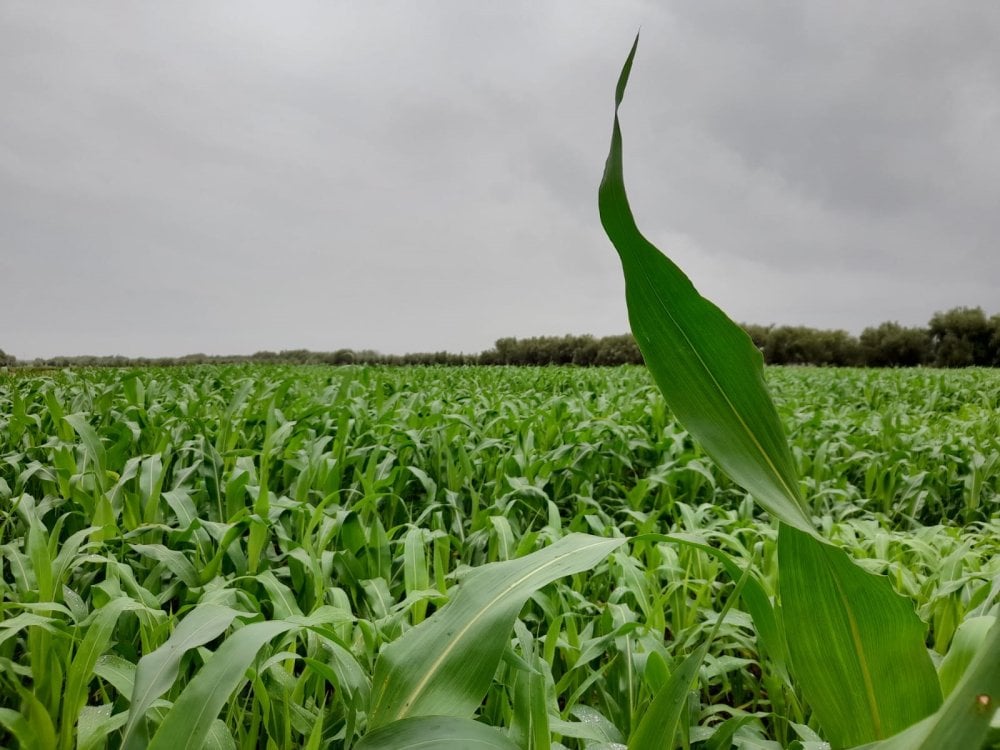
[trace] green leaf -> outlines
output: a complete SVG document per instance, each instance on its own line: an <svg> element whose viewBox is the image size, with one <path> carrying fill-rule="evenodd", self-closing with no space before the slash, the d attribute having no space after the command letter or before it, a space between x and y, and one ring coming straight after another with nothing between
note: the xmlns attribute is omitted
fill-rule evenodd
<svg viewBox="0 0 1000 750"><path fill-rule="evenodd" d="M938 711L914 726L884 741L867 745L857 750L939 750L943 748L959 748L969 750L984 748L991 724L997 717L1000 704L1000 622L996 622L990 629L971 666Z"/></svg>
<svg viewBox="0 0 1000 750"><path fill-rule="evenodd" d="M959 626L946 655L939 665L938 672L942 691L945 696L949 695L964 675L997 619L990 614L966 619Z"/></svg>
<svg viewBox="0 0 1000 750"><path fill-rule="evenodd" d="M99 485L103 487L106 480L105 472L106 454L100 439L95 429L90 425L88 417L85 413L75 413L64 416L65 420L79 436L85 448L86 452L94 464L95 476Z"/></svg>
<svg viewBox="0 0 1000 750"><path fill-rule="evenodd" d="M632 214L624 186L622 143L618 112L625 91L638 42L638 35L621 72L616 92L614 125L610 151L599 193L600 219L623 264L630 324L648 368L674 414L726 473L750 492L762 506L780 520L808 533L815 533L800 494L795 468L779 418L763 381L763 358L747 334L716 306L701 296L683 272L640 233Z"/></svg>
<svg viewBox="0 0 1000 750"><path fill-rule="evenodd" d="M563 576L588 570L625 542L624 538L603 538L582 534L570 534L544 549L514 560L487 564L475 569L464 579L449 603L438 612L385 647L378 658L374 672L372 709L369 716L369 726L374 729L410 716L429 715L471 717L485 695L501 658L518 613L534 591Z"/></svg>
<svg viewBox="0 0 1000 750"><path fill-rule="evenodd" d="M688 697L706 655L732 605L739 597L750 575L749 566L737 581L735 589L727 600L709 635L671 674L668 680L657 692L635 731L629 739L628 750L672 750L677 743L677 733L682 715L686 714Z"/></svg>
<svg viewBox="0 0 1000 750"><path fill-rule="evenodd" d="M838 748L886 738L929 716L942 702L936 673L924 643L925 626L918 618L910 601L896 594L887 578L870 573L855 565L843 550L821 542L788 526L780 526L778 541L779 582L783 622L794 676L830 742Z"/></svg>
<svg viewBox="0 0 1000 750"><path fill-rule="evenodd" d="M393 722L367 735L355 746L356 750L398 750L403 747L411 750L423 748L438 750L518 750L518 746L494 728L471 719L451 716L419 716Z"/></svg>
<svg viewBox="0 0 1000 750"><path fill-rule="evenodd" d="M187 614L167 641L159 648L140 659L136 669L128 721L124 734L123 750L136 750L145 746L147 740L141 722L154 701L169 690L177 678L181 661L185 653L214 639L223 633L237 616L245 614L226 607L210 604L205 604L197 607Z"/></svg>
<svg viewBox="0 0 1000 750"><path fill-rule="evenodd" d="M288 621L265 621L247 625L227 638L203 667L184 689L165 717L148 746L148 750L176 750L180 748L196 747L205 736L229 697L236 688L259 651L270 639L299 626Z"/></svg>
<svg viewBox="0 0 1000 750"><path fill-rule="evenodd" d="M675 415L720 466L781 522L778 548L784 623L794 673L828 735L837 745L883 738L930 714L940 703L940 689L923 642L923 627L909 603L894 593L888 583L859 569L844 552L820 541L803 503L793 461L778 417L763 380L763 359L746 333L713 304L700 296L683 272L642 236L633 218L624 187L621 135L618 112L632 67L638 36L618 80L611 147L599 193L600 220L620 256L626 281L626 294L631 326L650 371Z"/></svg>
<svg viewBox="0 0 1000 750"><path fill-rule="evenodd" d="M124 612L144 609L142 604L126 597L120 597L112 600L97 612L89 626L82 642L77 650L67 673L66 685L64 690L60 744L67 750L72 747L73 728L87 699L85 691L93 676L97 660L107 647L119 618Z"/></svg>

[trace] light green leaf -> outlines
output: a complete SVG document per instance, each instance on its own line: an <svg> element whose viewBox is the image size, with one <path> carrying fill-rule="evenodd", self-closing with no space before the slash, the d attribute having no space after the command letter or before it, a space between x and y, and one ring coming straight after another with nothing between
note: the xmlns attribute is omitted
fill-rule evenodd
<svg viewBox="0 0 1000 750"><path fill-rule="evenodd" d="M518 746L494 728L471 719L451 716L419 716L393 722L367 735L355 746L357 750L397 750L401 748L435 750L518 750Z"/></svg>
<svg viewBox="0 0 1000 750"><path fill-rule="evenodd" d="M630 324L648 368L674 414L726 473L750 492L762 506L780 520L808 533L815 533L800 494L796 472L781 423L763 380L763 358L747 334L716 306L699 294L685 274L638 231L624 188L622 142L618 114L638 42L637 36L618 80L611 147L599 193L600 219L623 264Z"/></svg>
<svg viewBox="0 0 1000 750"><path fill-rule="evenodd" d="M379 657L374 672L372 709L369 716L369 726L374 729L410 716L428 715L471 716L483 699L508 641L517 614L534 591L563 576L588 570L625 542L624 538L603 538L582 534L570 534L544 549L514 560L487 564L472 571L463 581L450 602L438 612L384 648Z"/></svg>
<svg viewBox="0 0 1000 750"><path fill-rule="evenodd" d="M90 424L89 419L86 413L75 413L64 416L65 420L79 436L88 455L94 464L95 476L99 485L103 487L106 480L105 472L106 454L100 439L96 431Z"/></svg>
<svg viewBox="0 0 1000 750"><path fill-rule="evenodd" d="M778 541L779 583L783 621L794 676L830 742L837 748L887 738L931 714L942 703L938 679L924 642L926 628L916 615L912 603L895 593L886 577L873 575L854 564L843 550L821 542L788 526L780 526Z"/></svg>
<svg viewBox="0 0 1000 750"><path fill-rule="evenodd" d="M971 666L937 712L912 727L884 741L867 745L856 750L939 750L944 747L965 750L975 750L986 747L986 739L991 728L991 721L995 724L1000 704L1000 621L991 627Z"/></svg>
<svg viewBox="0 0 1000 750"><path fill-rule="evenodd" d="M111 712L114 707L110 704L98 706L84 706L80 712L77 728L77 735L76 750L96 750L106 747L108 735L121 727L127 719L127 715L124 711L114 715Z"/></svg>
<svg viewBox="0 0 1000 750"><path fill-rule="evenodd" d="M697 677L700 668L721 625L733 604L739 597L750 575L749 566L738 580L734 590L727 600L708 637L674 669L667 681L657 692L629 740L628 750L672 750L677 743L677 733L682 715L686 713L688 696Z"/></svg>
<svg viewBox="0 0 1000 750"><path fill-rule="evenodd" d="M945 696L949 695L959 682L972 662L975 655L982 645L989 631L998 619L993 615L984 615L966 619L959 626L946 655L939 666L938 671L942 692Z"/></svg>
<svg viewBox="0 0 1000 750"><path fill-rule="evenodd" d="M293 623L280 621L265 621L247 625L227 638L182 692L165 717L148 746L148 750L173 750L196 747L209 730L221 710L261 648L271 639L298 626Z"/></svg>
<svg viewBox="0 0 1000 750"><path fill-rule="evenodd" d="M82 642L77 649L67 674L63 701L60 745L67 750L72 747L73 727L76 723L86 699L85 690L93 677L97 660L107 647L119 618L124 612L145 609L142 604L126 597L120 597L112 600L96 613L86 632Z"/></svg>
<svg viewBox="0 0 1000 750"><path fill-rule="evenodd" d="M170 689L177 677L181 660L188 651L209 642L223 633L237 616L244 614L232 609L212 604L206 604L197 607L187 614L167 641L159 648L140 659L136 669L128 722L124 733L123 750L137 750L145 746L146 739L141 722L154 701Z"/></svg>

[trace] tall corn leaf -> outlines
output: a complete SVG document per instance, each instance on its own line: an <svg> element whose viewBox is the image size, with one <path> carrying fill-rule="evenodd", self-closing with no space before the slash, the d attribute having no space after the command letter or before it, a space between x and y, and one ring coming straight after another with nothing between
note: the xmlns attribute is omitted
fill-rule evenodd
<svg viewBox="0 0 1000 750"><path fill-rule="evenodd" d="M126 597L120 597L112 600L97 612L75 654L67 674L63 700L60 747L69 750L73 745L73 734L72 727L76 724L86 700L86 689L93 676L93 671L99 657L107 647L119 618L126 611L142 609L142 604Z"/></svg>
<svg viewBox="0 0 1000 750"><path fill-rule="evenodd" d="M232 693L236 688L260 650L270 639L300 626L288 621L264 621L248 625L228 637L184 689L164 718L148 746L148 750L173 750L198 747Z"/></svg>
<svg viewBox="0 0 1000 750"><path fill-rule="evenodd" d="M794 673L827 734L838 744L879 740L925 717L940 704L940 689L923 642L923 628L909 603L894 593L887 581L858 569L845 553L820 541L804 508L792 459L775 409L763 381L762 358L746 334L717 307L700 296L682 271L642 236L631 213L624 186L619 111L635 54L638 37L628 56L617 85L612 143L598 198L602 222L622 261L631 327L651 373L676 416L726 472L750 492L759 503L782 522L778 548L784 622Z"/></svg>
<svg viewBox="0 0 1000 750"><path fill-rule="evenodd" d="M624 189L622 139L618 115L638 42L637 36L617 84L612 142L599 192L600 219L622 262L631 328L649 369L674 414L726 473L748 490L761 505L779 519L808 533L815 533L801 500L796 472L781 423L763 381L763 358L747 334L716 306L701 296L684 273L639 232Z"/></svg>
<svg viewBox="0 0 1000 750"><path fill-rule="evenodd" d="M422 748L438 750L518 750L518 746L494 728L471 719L451 716L419 716L393 722L367 735L355 746L357 750L398 750L402 748Z"/></svg>
<svg viewBox="0 0 1000 750"><path fill-rule="evenodd" d="M182 658L189 651L205 644L222 634L230 625L234 619L244 613L214 604L205 604L197 607L187 614L167 641L159 648L140 659L136 669L128 720L124 733L123 750L137 750L146 746L148 739L143 721L148 710L156 700L171 688L178 675Z"/></svg>
<svg viewBox="0 0 1000 750"><path fill-rule="evenodd" d="M843 550L817 541L787 526L780 527L778 544L779 590L793 674L834 747L844 747L891 736L931 714L942 702L937 676L924 644L925 626L915 614L913 604L894 592L887 578L875 576L854 564Z"/></svg>
<svg viewBox="0 0 1000 750"><path fill-rule="evenodd" d="M548 547L518 559L484 565L471 572L459 586L452 600L438 612L383 649L374 669L372 709L369 716L369 727L374 729L411 716L442 715L467 718L473 714L485 695L501 658L518 613L534 591L563 576L588 570L625 542L624 538L603 538L582 534L569 534Z"/></svg>

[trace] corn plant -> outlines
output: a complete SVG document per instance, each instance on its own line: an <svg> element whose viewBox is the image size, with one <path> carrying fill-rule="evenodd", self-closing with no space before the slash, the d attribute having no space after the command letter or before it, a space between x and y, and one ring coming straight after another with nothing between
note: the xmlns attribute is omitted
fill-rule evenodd
<svg viewBox="0 0 1000 750"><path fill-rule="evenodd" d="M762 356L745 332L712 303L701 297L683 272L642 236L634 222L624 187L621 131L618 116L638 44L638 36L623 67L616 91L612 145L600 191L600 210L603 227L618 251L624 270L631 327L650 370L674 413L727 474L731 476L779 521L778 550L780 616L792 671L831 743L837 748L884 742L885 746L939 747L946 736L955 748L981 746L994 716L1000 684L1000 625L994 624L983 637L982 651L943 707L938 677L924 643L924 628L911 603L893 591L887 579L875 576L854 564L843 550L826 542L815 530L802 497L794 465L777 413L764 385ZM673 744L642 735L636 747L667 747Z"/></svg>

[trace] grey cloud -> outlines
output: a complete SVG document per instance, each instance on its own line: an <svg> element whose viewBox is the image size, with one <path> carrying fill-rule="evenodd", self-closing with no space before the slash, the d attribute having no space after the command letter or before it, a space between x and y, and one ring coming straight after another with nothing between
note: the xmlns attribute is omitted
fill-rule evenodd
<svg viewBox="0 0 1000 750"><path fill-rule="evenodd" d="M996 311L1000 117L1000 11L994 3L848 3L594 2L427 3L6 3L0 14L0 346L20 357L66 353L180 354L192 351L247 352L262 348L374 347L386 351L486 349L499 336L574 332L615 333L626 329L620 270L596 218L596 193L609 137L612 87L636 27L644 35L625 109L626 171L640 226L683 265L704 291L742 320L859 328L888 318L923 324L934 310L966 303Z"/></svg>

